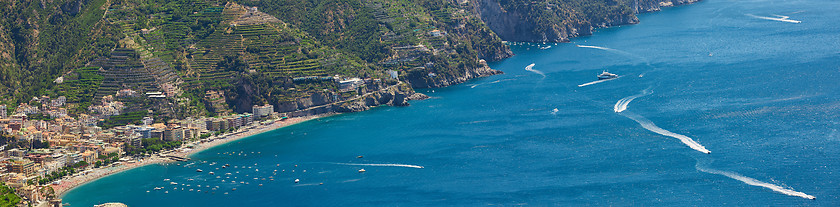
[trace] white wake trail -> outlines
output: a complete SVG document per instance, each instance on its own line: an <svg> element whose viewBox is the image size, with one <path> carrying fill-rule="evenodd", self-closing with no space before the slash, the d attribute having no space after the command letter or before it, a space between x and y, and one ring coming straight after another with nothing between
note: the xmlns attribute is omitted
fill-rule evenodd
<svg viewBox="0 0 840 207"><path fill-rule="evenodd" d="M642 93L620 99L614 106L614 111L618 113L623 111L626 110L630 102L637 98L651 94L653 92L649 92L647 89L642 91Z"/></svg>
<svg viewBox="0 0 840 207"><path fill-rule="evenodd" d="M335 164L342 165L361 166L367 166L386 167L400 167L415 168L420 169L424 168L423 166L404 164L369 164L349 163L332 163Z"/></svg>
<svg viewBox="0 0 840 207"><path fill-rule="evenodd" d="M536 73L544 77L546 77L544 73L543 72L538 70L532 69L535 65L535 63L533 63L525 67L525 70L528 71Z"/></svg>
<svg viewBox="0 0 840 207"><path fill-rule="evenodd" d="M586 83L578 85L578 87L582 87L595 84L604 82L618 79L619 78L621 77L615 77L617 78L605 79L599 80Z"/></svg>
<svg viewBox="0 0 840 207"><path fill-rule="evenodd" d="M776 185L764 182L732 172L723 171L705 168L701 167L698 162L696 166L697 170L707 173L721 175L737 180L749 185L763 187L783 194L792 196L796 196L808 199L815 199L816 197L805 193L796 191L789 189Z"/></svg>
<svg viewBox="0 0 840 207"><path fill-rule="evenodd" d="M745 14L748 16L761 19L777 21L793 23L801 23L801 21L789 19L789 17L788 16L774 15L779 17L773 17L759 16L751 14Z"/></svg>
<svg viewBox="0 0 840 207"><path fill-rule="evenodd" d="M638 123L644 128L655 133L666 136L672 137L678 139L683 143L693 149L707 154L712 153L703 146L695 141L691 138L684 135L679 134L668 131L657 126L652 122L643 117L629 113L621 113L622 115L631 119Z"/></svg>
<svg viewBox="0 0 840 207"><path fill-rule="evenodd" d="M576 45L577 47L584 48L588 48L604 50L611 51L617 51L617 50L609 48L597 46L583 45Z"/></svg>

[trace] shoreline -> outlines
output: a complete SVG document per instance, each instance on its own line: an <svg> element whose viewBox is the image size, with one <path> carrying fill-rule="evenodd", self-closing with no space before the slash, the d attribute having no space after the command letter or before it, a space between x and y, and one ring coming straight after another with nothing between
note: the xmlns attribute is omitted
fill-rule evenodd
<svg viewBox="0 0 840 207"><path fill-rule="evenodd" d="M263 126L259 125L252 128L245 129L241 129L235 132L222 135L226 138L220 139L216 136L211 137L214 141L204 142L199 141L184 144L194 144L191 149L179 148L174 150L174 152L162 153L166 155L172 155L182 157L189 157L200 152L217 147L224 144L261 134L278 129L308 121L315 119L331 116L338 113L329 113L323 114L290 118L283 121L277 120L272 124ZM54 189L56 197L60 199L67 193L78 187L105 177L125 171L149 165L162 163L175 162L171 159L159 156L160 152L149 157L133 163L128 163L115 166L104 167L92 169L86 173L60 179L60 184L56 185L52 184L47 184Z"/></svg>

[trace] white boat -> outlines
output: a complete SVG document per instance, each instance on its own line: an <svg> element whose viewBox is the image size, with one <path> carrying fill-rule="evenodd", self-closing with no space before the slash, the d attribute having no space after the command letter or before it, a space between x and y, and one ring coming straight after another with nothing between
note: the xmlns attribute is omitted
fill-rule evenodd
<svg viewBox="0 0 840 207"><path fill-rule="evenodd" d="M619 76L615 74L604 71L599 75L597 76L599 80L608 79L618 78Z"/></svg>
<svg viewBox="0 0 840 207"><path fill-rule="evenodd" d="M300 180L299 179L295 179L294 181L295 183L299 183Z"/></svg>
<svg viewBox="0 0 840 207"><path fill-rule="evenodd" d="M357 171L360 173L363 173L367 171L365 169L361 169Z"/></svg>
<svg viewBox="0 0 840 207"><path fill-rule="evenodd" d="M171 185L176 185L179 183L174 182L170 182Z"/></svg>

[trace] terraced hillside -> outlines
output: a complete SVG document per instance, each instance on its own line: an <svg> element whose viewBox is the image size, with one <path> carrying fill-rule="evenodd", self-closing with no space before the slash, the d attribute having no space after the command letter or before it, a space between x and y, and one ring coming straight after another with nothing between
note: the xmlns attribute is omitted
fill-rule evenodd
<svg viewBox="0 0 840 207"><path fill-rule="evenodd" d="M151 92L160 92L160 87L153 76L153 73L140 62L139 56L135 51L128 49L117 49L111 53L110 58L100 58L93 61L88 65L101 68L98 72L103 78L103 81L99 88L94 95L94 99L98 100L107 95L114 95L118 91L122 89L132 89L140 93Z"/></svg>
<svg viewBox="0 0 840 207"><path fill-rule="evenodd" d="M274 104L279 111L294 111L347 100L376 88L386 88L400 82L389 78L395 76L415 87L440 87L465 81L469 79L499 73L487 67L486 61L497 61L513 55L497 33L510 40L541 41L564 41L573 36L586 34L594 28L635 22L635 12L655 11L662 6L690 3L696 0L665 0L661 2L646 0L551 0L547 1L453 0L230 0L59 0L45 1L23 0L0 2L0 10L5 14L0 25L0 102L13 105L41 95L53 96L75 92L89 92L84 95L74 95L72 103L79 107L90 104L121 89L128 88L143 92L162 91L167 97L153 100L136 100L133 109L149 108L170 118L248 111L253 104ZM340 90L338 82L348 78L365 78L367 86ZM55 84L58 77L68 78L69 84Z"/></svg>

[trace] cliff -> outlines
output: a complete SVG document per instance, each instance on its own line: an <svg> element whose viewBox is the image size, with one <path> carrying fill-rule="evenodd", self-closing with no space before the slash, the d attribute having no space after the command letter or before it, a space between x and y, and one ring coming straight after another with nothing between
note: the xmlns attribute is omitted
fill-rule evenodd
<svg viewBox="0 0 840 207"><path fill-rule="evenodd" d="M701 0L638 0L638 13L642 13L660 11L664 7L670 7L682 5L695 3Z"/></svg>
<svg viewBox="0 0 840 207"><path fill-rule="evenodd" d="M499 74L504 72L492 69L486 65L484 65L479 67L470 69L466 69L461 73L457 73L453 74L449 73L436 73L429 69L425 68L418 68L408 71L408 73L402 77L405 80L410 83L411 86L415 88L433 88L444 87L465 82L471 79Z"/></svg>
<svg viewBox="0 0 840 207"><path fill-rule="evenodd" d="M700 0L634 0L610 1L582 0L578 1L564 0L551 0L539 2L520 0L501 1L497 0L479 0L472 3L474 12L495 32L503 39L507 41L546 42L567 42L572 38L580 36L591 35L595 29L628 24L635 24L639 22L635 14L639 12L659 11L661 7L666 7L693 3Z"/></svg>
<svg viewBox="0 0 840 207"><path fill-rule="evenodd" d="M370 91L362 95L332 102L323 102L324 96L305 98L297 100L296 104L304 103L296 107L306 107L295 109L286 107L276 110L280 112L285 112L291 116L302 116L329 113L341 113L365 111L373 107L382 105L395 106L409 106L409 100L422 100L429 97L420 93L416 93L410 86L404 83L398 83L400 84L388 86L380 84L373 84L359 89L358 92L363 92Z"/></svg>

